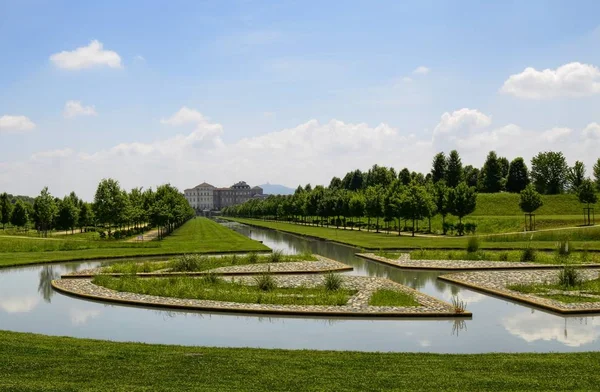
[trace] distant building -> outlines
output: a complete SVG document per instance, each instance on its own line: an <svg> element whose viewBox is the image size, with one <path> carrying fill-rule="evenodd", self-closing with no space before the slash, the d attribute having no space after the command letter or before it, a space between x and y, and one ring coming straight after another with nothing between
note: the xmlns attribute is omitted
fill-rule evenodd
<svg viewBox="0 0 600 392"><path fill-rule="evenodd" d="M221 210L222 208L243 203L253 198L263 197L263 189L257 186L251 188L246 182L241 181L228 188L217 188L205 182L193 188L184 190L185 197L193 208L198 211L204 211Z"/></svg>

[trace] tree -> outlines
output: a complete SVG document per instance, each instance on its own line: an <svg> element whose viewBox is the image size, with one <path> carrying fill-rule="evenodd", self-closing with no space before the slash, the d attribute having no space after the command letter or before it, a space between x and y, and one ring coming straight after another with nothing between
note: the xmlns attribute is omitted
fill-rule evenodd
<svg viewBox="0 0 600 392"><path fill-rule="evenodd" d="M410 184L411 179L411 175L410 171L406 168L403 168L400 172L398 177L402 184L403 185L405 186Z"/></svg>
<svg viewBox="0 0 600 392"><path fill-rule="evenodd" d="M599 158L594 165L593 170L594 177L594 181L596 186L596 189L600 190L600 158Z"/></svg>
<svg viewBox="0 0 600 392"><path fill-rule="evenodd" d="M529 230L535 230L534 223L532 220L533 213L544 204L540 194L535 188L532 184L528 184L520 193L520 197L519 206L521 210L525 213L526 217L529 216Z"/></svg>
<svg viewBox="0 0 600 392"><path fill-rule="evenodd" d="M58 226L66 231L70 229L73 231L78 219L79 215L79 211L72 198L67 196L61 201L59 205L58 218Z"/></svg>
<svg viewBox="0 0 600 392"><path fill-rule="evenodd" d="M366 189L365 196L365 212L367 216L368 220L368 224L370 227L370 219L374 217L377 219L376 227L376 231L379 232L379 219L383 214L383 205L382 196L383 190L381 187L371 186Z"/></svg>
<svg viewBox="0 0 600 392"><path fill-rule="evenodd" d="M412 220L412 235L414 238L415 232L415 222L431 215L431 211L435 208L433 201L430 195L423 186L413 182L407 187L405 187L401 200L401 204L404 217Z"/></svg>
<svg viewBox="0 0 600 392"><path fill-rule="evenodd" d="M18 227L23 227L27 225L28 219L28 210L25 204L22 200L17 200L14 206L11 216L11 225Z"/></svg>
<svg viewBox="0 0 600 392"><path fill-rule="evenodd" d="M349 213L352 218L359 218L364 216L365 206L365 201L364 196L360 193L354 193L351 197L349 203ZM359 229L360 231L360 225L358 225Z"/></svg>
<svg viewBox="0 0 600 392"><path fill-rule="evenodd" d="M94 216L93 212L92 207L89 203L83 202L80 209L79 222L80 227L85 227L92 226L94 223ZM140 208L143 208L143 205L140 205Z"/></svg>
<svg viewBox="0 0 600 392"><path fill-rule="evenodd" d="M577 193L579 188L582 184L585 179L585 167L584 163L580 161L576 161L573 167L569 168L567 172L567 185L570 191Z"/></svg>
<svg viewBox="0 0 600 392"><path fill-rule="evenodd" d="M578 188L578 198L581 203L587 204L587 208L585 210L587 213L587 220L586 224L590 225L592 224L591 219L591 204L595 204L598 200L597 196L595 192L595 187L593 182L589 179L584 179Z"/></svg>
<svg viewBox="0 0 600 392"><path fill-rule="evenodd" d="M498 160L498 162L501 168L501 176L506 179L508 175L510 165L508 159L505 157L499 157Z"/></svg>
<svg viewBox="0 0 600 392"><path fill-rule="evenodd" d="M482 191L488 193L496 193L502 190L503 177L502 173L503 169L495 151L490 151L487 157L481 172L482 178Z"/></svg>
<svg viewBox="0 0 600 392"><path fill-rule="evenodd" d="M446 234L445 223L445 219L448 213L450 212L449 197L450 188L447 187L444 181L441 181L433 185L433 200L436 207L437 212L442 216L442 227L445 235Z"/></svg>
<svg viewBox="0 0 600 392"><path fill-rule="evenodd" d="M477 187L478 185L478 181L480 173L480 170L470 165L466 165L463 171L464 173L464 179L468 186Z"/></svg>
<svg viewBox="0 0 600 392"><path fill-rule="evenodd" d="M7 193L3 193L1 194L0 195L0 216L1 222L3 226L3 231L5 228L5 224L10 223L12 210L13 207L9 197Z"/></svg>
<svg viewBox="0 0 600 392"><path fill-rule="evenodd" d="M459 222L462 223L462 218L467 215L473 212L476 208L477 194L474 187L469 187L465 182L461 182L457 187L449 191L449 204L451 213L459 218Z"/></svg>
<svg viewBox="0 0 600 392"><path fill-rule="evenodd" d="M366 187L379 185L385 188L389 186L395 178L395 171L389 170L388 168L375 164L369 170L366 175L365 183Z"/></svg>
<svg viewBox="0 0 600 392"><path fill-rule="evenodd" d="M448 163L446 157L443 152L440 152L434 156L433 161L431 173L433 182L436 183L446 178L447 166Z"/></svg>
<svg viewBox="0 0 600 392"><path fill-rule="evenodd" d="M352 191L356 191L363 188L363 175L361 171L357 169L355 171L347 173L342 182L342 188Z"/></svg>
<svg viewBox="0 0 600 392"><path fill-rule="evenodd" d="M542 152L533 157L531 163L531 179L537 191L543 194L558 194L563 192L565 187L568 168L567 164L562 152Z"/></svg>
<svg viewBox="0 0 600 392"><path fill-rule="evenodd" d="M119 222L122 216L122 211L125 205L125 201L123 197L123 193L119 185L118 181L111 179L102 179L97 188L94 199L93 211L99 224L107 226L109 234L114 225Z"/></svg>
<svg viewBox="0 0 600 392"><path fill-rule="evenodd" d="M446 182L449 187L453 188L457 186L463 179L464 174L461 160L459 154L456 150L452 150L449 155L447 161Z"/></svg>
<svg viewBox="0 0 600 392"><path fill-rule="evenodd" d="M521 192L529 183L529 175L527 167L522 157L517 157L510 163L509 168L506 184L506 189L508 192L517 193Z"/></svg>
<svg viewBox="0 0 600 392"><path fill-rule="evenodd" d="M329 187L329 188L333 190L342 188L342 181L341 179L337 177L333 177L330 182Z"/></svg>
<svg viewBox="0 0 600 392"><path fill-rule="evenodd" d="M58 209L55 200L49 192L47 187L44 187L39 196L35 198L34 205L34 216L38 230L43 233L43 236L47 237L47 232L51 227L51 225L58 213Z"/></svg>

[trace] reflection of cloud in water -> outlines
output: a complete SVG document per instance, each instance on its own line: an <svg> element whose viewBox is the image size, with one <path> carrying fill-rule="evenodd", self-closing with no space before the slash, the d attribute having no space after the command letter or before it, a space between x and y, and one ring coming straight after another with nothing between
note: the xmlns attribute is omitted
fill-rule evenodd
<svg viewBox="0 0 600 392"><path fill-rule="evenodd" d="M32 310L36 307L39 302L39 297L33 296L29 296L27 297L11 297L0 299L0 309L1 309L8 313L24 313L28 312Z"/></svg>
<svg viewBox="0 0 600 392"><path fill-rule="evenodd" d="M578 347L595 341L600 335L600 318L562 318L539 312L532 313L526 312L522 312L502 319L502 323L506 330L512 334L520 337L528 342L533 342L538 340L549 341L555 340L569 347Z"/></svg>
<svg viewBox="0 0 600 392"><path fill-rule="evenodd" d="M457 295L453 295L451 291L445 291L443 295L444 300L450 302L454 296L458 298L458 299L467 303L468 304L476 303L481 301L487 297L482 294L470 291L461 290Z"/></svg>
<svg viewBox="0 0 600 392"><path fill-rule="evenodd" d="M79 326L87 324L88 320L95 318L100 315L101 312L98 310L91 310L71 309L69 312L71 323L75 326Z"/></svg>

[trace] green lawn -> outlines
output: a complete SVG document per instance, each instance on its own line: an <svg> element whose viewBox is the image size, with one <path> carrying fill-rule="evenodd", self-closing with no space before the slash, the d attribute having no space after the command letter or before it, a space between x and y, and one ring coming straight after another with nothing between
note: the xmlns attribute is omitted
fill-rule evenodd
<svg viewBox="0 0 600 392"><path fill-rule="evenodd" d="M192 253L242 252L253 251L269 251L267 247L215 222L205 218L197 218L190 220L163 240L143 243L132 243L117 241L78 241L59 239L48 239L50 240L0 237L0 267L47 262L142 256L149 256Z"/></svg>
<svg viewBox="0 0 600 392"><path fill-rule="evenodd" d="M600 353L502 354L465 355L344 352L190 347L125 343L57 337L0 331L0 391L160 391L349 391L416 390L491 391L510 390L533 391L562 390L597 390L600 379Z"/></svg>
<svg viewBox="0 0 600 392"><path fill-rule="evenodd" d="M421 306L415 299L413 295L394 290L386 289L379 289L373 293L369 300L369 305L374 306Z"/></svg>
<svg viewBox="0 0 600 392"><path fill-rule="evenodd" d="M500 261L521 262L522 250L508 250L504 251L482 250L474 252L468 252L465 250L445 250L424 249L420 250L414 250L410 252L411 260L473 260ZM534 254L535 259L532 261L542 264L563 264L566 262L571 264L588 263L600 263L600 253L593 252L578 252L572 253L565 257L559 257L557 252L547 251L539 251ZM384 252L378 253L379 256L396 259L400 256L400 252Z"/></svg>
<svg viewBox="0 0 600 392"><path fill-rule="evenodd" d="M394 234L378 233L354 230L346 230L329 227L308 226L284 222L264 221L255 219L225 218L235 221L296 234L309 236L321 239L339 242L368 250L395 249L466 249L468 239L464 237L451 236L427 237L412 237L405 233L401 236ZM488 237L481 237L481 249L490 249L506 250L515 249L523 249L529 244L534 248L554 250L556 246L556 239L547 240L543 239L537 240L534 234L533 241L529 241L531 234L527 236L508 236L504 238ZM600 250L600 242L596 241L579 240L571 243L577 249ZM597 228L588 228L579 230L592 230Z"/></svg>

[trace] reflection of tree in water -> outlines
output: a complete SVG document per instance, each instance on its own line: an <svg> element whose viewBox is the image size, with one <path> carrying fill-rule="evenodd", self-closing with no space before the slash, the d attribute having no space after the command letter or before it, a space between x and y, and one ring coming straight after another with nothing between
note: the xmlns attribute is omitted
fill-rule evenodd
<svg viewBox="0 0 600 392"><path fill-rule="evenodd" d="M51 298L54 293L51 285L51 281L59 278L60 274L57 272L55 272L53 266L43 266L40 272L39 277L38 291L42 296L46 302L51 303Z"/></svg>
<svg viewBox="0 0 600 392"><path fill-rule="evenodd" d="M467 326L465 320L460 319L456 319L452 321L452 336L459 336L460 331L467 330Z"/></svg>

